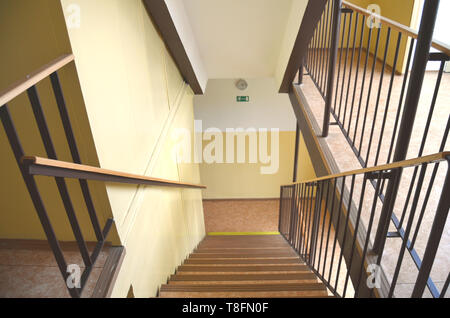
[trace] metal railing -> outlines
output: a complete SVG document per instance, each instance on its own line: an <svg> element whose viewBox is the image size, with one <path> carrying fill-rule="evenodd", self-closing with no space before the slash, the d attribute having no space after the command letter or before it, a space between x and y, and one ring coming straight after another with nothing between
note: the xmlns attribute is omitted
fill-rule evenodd
<svg viewBox="0 0 450 318"><path fill-rule="evenodd" d="M330 125L330 116L336 121L331 123L339 128L362 167L376 166L383 162L387 164L404 160L409 156L422 157L425 153L442 152L447 148L450 125L450 114L447 106L438 100L445 64L450 58L450 47L438 41L433 41L432 37L439 1L425 1L419 32L379 15L374 14L346 1L330 0L327 5L316 28L303 64L325 103L323 119L322 136L327 138ZM406 242L404 223L407 206L414 201L413 186L420 175L419 170L416 166L408 176L408 184L400 188L403 170L394 171L395 178L383 179L378 192L378 198L383 207L380 218L383 225L377 228L374 244L374 250L380 253L387 238L399 237ZM428 91L432 90L428 108L422 89L425 79L425 70L428 62L438 61L440 66L435 78L427 78ZM396 214L394 207L398 194L406 196L406 204L403 210ZM422 260L413 244L408 251L416 266L421 266ZM437 294L433 284L429 282L433 297ZM434 172L431 180L443 178ZM371 184L376 191L377 182L370 180ZM394 232L388 232L391 222L394 227ZM430 53L431 47L439 52ZM412 138L416 141L413 145Z"/></svg>
<svg viewBox="0 0 450 318"><path fill-rule="evenodd" d="M449 244L448 229L448 214L450 206L450 153L446 152L376 167L357 170L284 186L281 187L279 228L280 232L335 296L342 297L420 297L426 296L445 297L450 280L450 264L446 262ZM374 251L373 246L377 228L385 226L379 212L386 206L393 202L381 202L378 198L383 180L387 179L400 178L399 182L408 184L409 179L407 170L420 170L418 179L408 187L413 194L411 205L404 199L394 201L394 209L401 211L408 209L407 213L402 216L407 224L402 234L405 238L399 243L384 245L380 251ZM416 248L420 251L421 263L412 266L405 257L405 251L412 251ZM437 184L434 180L437 170L446 168L445 178ZM433 281L432 277L441 281L442 286L439 291ZM438 199L435 203L429 200L430 194L437 195ZM375 188L367 187L368 180L375 182ZM400 277L402 285L400 290L396 290ZM423 222L431 215L432 223ZM430 295L424 295L425 287L429 290ZM358 181L361 181L361 188L357 189ZM403 174L397 174L398 170L404 170ZM350 191L346 191L346 184L350 186ZM447 161L446 167L441 162ZM431 176L426 173L432 170Z"/></svg>
<svg viewBox="0 0 450 318"><path fill-rule="evenodd" d="M108 170L81 164L81 159L59 78L58 71L74 60L74 55L65 55L46 65L0 93L0 118L18 166L38 216L63 278L66 283L70 275L67 263L35 179L36 175L55 177L57 188L84 264L84 269L81 275L80 287L70 287L66 285L71 296L76 298L80 297L111 229L114 222L112 218L108 219L102 229L99 221L87 180L98 180L108 182L116 182L134 184L200 189L205 188L204 186L153 178ZM9 109L8 103L26 91L41 138L48 158L30 157L25 155L24 150ZM59 115L72 158L73 163L58 160L57 153L48 126L36 85L49 76L53 93L59 111ZM70 194L65 178L71 178L78 179L82 194L97 241L93 253L89 252Z"/></svg>
<svg viewBox="0 0 450 318"><path fill-rule="evenodd" d="M331 115L335 120L334 124L338 125L362 166L377 165L381 162L380 150L385 147L389 149L385 159L387 163L407 158L394 159L394 147L401 131L405 131L402 126L402 120L407 120L402 115L405 111L405 104L409 113L415 114L416 107L412 107L420 98L424 72L412 74L408 71L416 65L424 69L428 61L440 61L440 67L434 87L434 92L427 115L428 119L422 135L422 144L426 143L426 138L438 95L445 63L450 60L450 48L438 41L431 41L437 11L438 1L426 1L425 8L422 19L422 32L417 32L392 20L374 14L349 2L338 0L329 0L315 29L302 65L307 71L325 102L322 131L324 137L328 136ZM393 95L394 82L399 82L398 75L403 77L399 97L394 100ZM392 133L386 131L387 122L394 126ZM439 52L429 54L430 47L436 48ZM402 53L408 52L406 64ZM423 144L419 151L418 156L423 155ZM374 86L378 80L377 92ZM413 55L415 46L417 57ZM450 123L450 115L446 124ZM447 139L445 134L441 139Z"/></svg>

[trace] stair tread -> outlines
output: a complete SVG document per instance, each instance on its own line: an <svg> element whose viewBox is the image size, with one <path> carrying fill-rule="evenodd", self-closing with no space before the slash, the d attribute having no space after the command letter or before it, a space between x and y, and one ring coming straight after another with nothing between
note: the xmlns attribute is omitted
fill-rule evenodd
<svg viewBox="0 0 450 318"><path fill-rule="evenodd" d="M196 254L203 253L224 253L245 254L264 253L283 252L291 253L293 252L291 248L275 248L271 247L267 248L260 248L256 247L254 248L205 248L197 249L193 252Z"/></svg>
<svg viewBox="0 0 450 318"><path fill-rule="evenodd" d="M262 254L254 254L250 255L244 254L210 254L204 253L206 254L191 254L188 259L209 258L245 258L267 258L269 254L272 258L298 258L297 254L291 253L284 253Z"/></svg>
<svg viewBox="0 0 450 318"><path fill-rule="evenodd" d="M284 266L291 266L304 265L304 263L300 263L299 261L292 263L273 263L269 261L271 260L265 260L268 262L262 263L258 262L254 263L239 263L241 262L235 263L218 263L221 261L217 259L216 263L210 264L185 263L183 266L194 268L204 266L209 266L216 267L220 266L233 267L241 267L250 266L254 267L263 266L275 266L279 265Z"/></svg>
<svg viewBox="0 0 450 318"><path fill-rule="evenodd" d="M325 286L310 269L280 234L271 236L208 236L203 240L189 257L170 278L167 284L161 286L159 296L163 298L262 298L291 297L299 298L316 297L328 297L328 292Z"/></svg>
<svg viewBox="0 0 450 318"><path fill-rule="evenodd" d="M268 291L246 292L239 291L223 292L183 292L177 291L161 292L159 296L161 298L328 298L329 296L326 291L316 291Z"/></svg>
<svg viewBox="0 0 450 318"><path fill-rule="evenodd" d="M218 275L204 275L200 276L196 275L172 275L170 280L177 281L188 281L192 280L199 281L204 281L213 280L215 281L220 280L239 281L244 280L248 281L255 280L291 280L312 279L317 277L313 272L307 273L306 272L299 274L252 274L244 275L240 274Z"/></svg>
<svg viewBox="0 0 450 318"><path fill-rule="evenodd" d="M262 265L267 264L305 264L302 260L298 258L260 258L232 259L228 259L213 258L209 259L189 259L185 261L184 265L212 265L210 266L217 265L227 265L227 264L231 265L252 264L258 264Z"/></svg>
<svg viewBox="0 0 450 318"><path fill-rule="evenodd" d="M317 282L318 283L294 283L272 284L260 284L256 285L242 284L216 285L172 285L168 284L162 285L160 290L161 292L168 291L181 291L185 292L196 291L222 292L229 291L245 291L249 292L268 291L309 291L311 290L326 291L326 287L322 284Z"/></svg>
<svg viewBox="0 0 450 318"><path fill-rule="evenodd" d="M278 265L249 266L232 267L228 266L202 266L200 265L195 267L183 265L178 268L178 271L182 272L185 271L190 271L194 270L197 272L207 272L214 271L218 272L237 271L247 272L258 271L309 271L309 268L305 265L282 265L276 264Z"/></svg>

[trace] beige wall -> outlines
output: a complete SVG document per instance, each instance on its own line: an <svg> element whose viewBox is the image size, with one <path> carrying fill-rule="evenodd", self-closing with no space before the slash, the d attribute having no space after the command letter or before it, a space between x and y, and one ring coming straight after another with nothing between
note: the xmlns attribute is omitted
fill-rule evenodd
<svg viewBox="0 0 450 318"><path fill-rule="evenodd" d="M367 8L371 4L375 4L380 6L380 12L381 16L388 18L406 26L407 27L416 28L417 21L420 2L419 0L404 0L400 1L384 0L351 0L349 1L363 8ZM410 39L403 34L399 52L399 56L396 69L397 72L403 72L406 64L409 47ZM387 65L392 67L393 66L398 35L398 31L392 30L388 49L387 60ZM384 58L384 54L387 36L387 26L383 26L380 33L380 39L377 57L382 60ZM370 49L371 54L375 54L375 45L378 29L373 29L372 34L372 39ZM366 24L365 29L363 43L363 47L367 49L367 45L369 29ZM357 41L359 41L360 32L358 30L357 37ZM346 36L343 43L347 43ZM352 30L354 26L354 21L352 24ZM351 44L353 39L352 38L350 42ZM348 19L347 21L347 28L348 26Z"/></svg>
<svg viewBox="0 0 450 318"><path fill-rule="evenodd" d="M177 141L174 135L179 127L193 131L193 92L185 84L161 39L150 20L141 0L81 0L75 1L61 0L64 9L73 2L80 6L81 27L69 29L69 35L75 56L82 89L101 167L173 180L200 183L198 164L178 164L173 150ZM126 255L113 292L113 297L126 297L131 284L136 297L155 297L158 288L193 249L204 236L203 214L200 190L184 190L111 184L107 184L106 188L122 244L126 247ZM65 13L67 17L71 14L66 9Z"/></svg>
<svg viewBox="0 0 450 318"><path fill-rule="evenodd" d="M261 174L261 168L269 165L260 162L256 163L248 163L249 145L249 141L247 137L246 147L247 159L246 163L202 163L200 166L200 171L203 183L209 187L204 192L204 199L211 199L252 198L279 198L280 189L280 185L288 184L292 182L295 146L295 131L279 131L279 170L272 174ZM299 181L311 179L315 177L314 170L306 146L301 136L299 151L298 176ZM226 140L226 133L223 133L223 140ZM209 142L204 142L203 150Z"/></svg>
<svg viewBox="0 0 450 318"><path fill-rule="evenodd" d="M283 38L283 40L280 51L275 72L275 79L278 88L281 86L283 79L291 54L293 48L301 25L302 20L308 4L309 0L293 0L289 16L287 21L286 28Z"/></svg>
<svg viewBox="0 0 450 318"><path fill-rule="evenodd" d="M71 53L71 48L60 3L54 0L29 1L25 0L1 0L0 5L0 35L2 46L0 53L0 90L4 89L16 81L21 79L36 69L64 54ZM8 142L3 128L0 124L0 238L9 239L45 239L44 233ZM70 63L59 72L69 113L83 163L98 166L98 159L94 145L74 63ZM22 94L8 104L26 155L47 156L26 94ZM46 208L58 238L65 241L74 240L54 179L46 177L37 177L37 182ZM59 160L72 161L52 91L49 79L47 79L37 85L44 111ZM78 181L68 180L68 185L73 204L86 240L95 239ZM101 225L112 215L104 184L95 182L89 184Z"/></svg>
<svg viewBox="0 0 450 318"><path fill-rule="evenodd" d="M350 0L348 1L366 10L370 4L375 4L380 6L380 15L413 29L418 29L417 23L418 19L420 0L404 0L400 1L384 0ZM347 48L347 41L349 48L359 47L361 36L361 29L362 15L360 14L358 20L358 25L356 29L356 33L355 44L353 43L356 20L356 13L353 13L351 26L350 24L350 16L346 14L344 31L344 16L342 16L340 34L338 43L338 47ZM399 50L399 55L396 68L397 72L403 72L406 64L409 47L410 39L403 34ZM399 31L391 30L391 35L388 48L386 61L388 66L393 67L397 41ZM383 25L380 34L380 41L377 56L380 60L384 60L384 53L387 36L387 26ZM367 25L367 16L366 18L362 47L367 50L369 29ZM378 29L374 28L372 32L370 51L373 55L375 52L375 45ZM316 39L315 47L328 47L328 43L324 44ZM348 41L348 32L349 24L351 29L350 36L350 41ZM344 61L345 51L342 56L342 61ZM344 33L344 39L342 43L342 33ZM349 50L349 56L351 56L351 50ZM316 37L320 35L316 34Z"/></svg>
<svg viewBox="0 0 450 318"><path fill-rule="evenodd" d="M245 91L237 90L234 79L210 79L204 95L195 97L195 119L201 121L201 128L204 134L212 129L220 133L223 144L223 163L217 162L211 163L204 160L200 167L202 182L208 186L203 195L207 199L255 198L279 198L280 185L292 182L296 121L288 95L278 93L278 87L275 78L247 78L248 86ZM229 145L228 139L235 134L242 137L247 136L244 148L246 156L245 163L238 163L238 137L234 137L234 161L227 160L226 156L230 155L226 150ZM302 176L310 176L313 171L312 165L308 165L309 155L305 145L302 140L299 152L301 160L299 172ZM259 129L267 129L267 151L259 146L261 134L257 133L256 147L250 147L250 139L247 134L252 130L258 133ZM203 140L203 154L207 153L215 139L213 136L210 140ZM236 96L249 96L249 102L242 103L236 101ZM256 163L250 163L250 148L256 152ZM273 135L276 143L272 143L272 129L279 131ZM269 162L265 162L264 154L270 156ZM226 132L233 128L235 133ZM245 131L236 133L239 128Z"/></svg>

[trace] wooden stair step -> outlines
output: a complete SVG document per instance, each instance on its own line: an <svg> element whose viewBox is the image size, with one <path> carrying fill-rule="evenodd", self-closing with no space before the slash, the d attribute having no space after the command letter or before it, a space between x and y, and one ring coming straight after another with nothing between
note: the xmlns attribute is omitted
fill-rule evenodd
<svg viewBox="0 0 450 318"><path fill-rule="evenodd" d="M221 286L213 285L198 286L196 285L185 285L181 286L175 285L170 285L166 284L162 285L160 291L187 291L185 292L195 291L199 292L206 291L247 291L251 292L256 291L301 291L312 290L327 291L324 285L319 283L305 284L291 284L285 283L283 284L263 284L256 286L244 284L232 285L219 285Z"/></svg>
<svg viewBox="0 0 450 318"><path fill-rule="evenodd" d="M307 272L299 274L273 274L269 275L259 274L252 274L242 275L233 273L225 275L212 275L208 274L200 276L198 275L171 275L169 282L175 282L204 281L264 281L268 281L272 280L276 281L289 280L312 280L317 279L316 275L311 272Z"/></svg>
<svg viewBox="0 0 450 318"><path fill-rule="evenodd" d="M178 267L176 274L171 276L166 285L161 286L159 297L166 298L264 298L287 297L305 298L310 297L328 297L328 292L325 286L310 269L280 234L271 236L207 236L182 265Z"/></svg>
<svg viewBox="0 0 450 318"><path fill-rule="evenodd" d="M330 297L326 291L278 291L256 292L239 292L241 291L233 292L185 292L171 291L169 292L164 292L160 293L159 297L162 298L226 298L326 298Z"/></svg>
<svg viewBox="0 0 450 318"><path fill-rule="evenodd" d="M264 249L271 248L285 248L287 243L283 242L277 243L272 242L262 243L254 243L244 242L228 243L225 242L221 243L202 243L196 247L199 249L214 248L219 248L223 249L228 248L245 248L249 249L256 248Z"/></svg>
<svg viewBox="0 0 450 318"><path fill-rule="evenodd" d="M208 285L212 284L217 285L225 285L230 284L228 285L249 284L257 285L264 284L275 284L294 283L298 284L317 283L319 279L314 278L313 279L295 280L251 280L233 281L223 280L225 281L220 280L214 281L215 280L209 281L170 281L168 285ZM180 275L183 276L185 275ZM216 275L219 276L221 275Z"/></svg>
<svg viewBox="0 0 450 318"><path fill-rule="evenodd" d="M270 254L276 252L281 253L279 252L292 253L292 248L280 248L276 247L278 248L209 248L197 249L193 252L197 254L206 253L216 253L218 254L223 253L227 254L231 253L238 254L248 254L248 255L261 253L265 253Z"/></svg>
<svg viewBox="0 0 450 318"><path fill-rule="evenodd" d="M299 258L297 257L299 256L292 252L288 253L284 252L277 253L273 252L275 253L255 253L250 255L246 254L236 254L232 253L228 254L224 253L220 254L210 253L204 253L198 254L194 253L189 256L189 259L202 258L250 258L248 257L255 258L263 258L267 257L276 258Z"/></svg>
<svg viewBox="0 0 450 318"><path fill-rule="evenodd" d="M245 284L241 285L237 284L223 285L162 285L160 291L160 297L206 297L204 298L213 297L270 297L303 297L307 296L312 297L327 297L328 293L324 285L319 283L298 284L294 283L292 284Z"/></svg>
<svg viewBox="0 0 450 318"><path fill-rule="evenodd" d="M257 258L235 259L226 259L215 258L211 259L189 259L184 262L184 265L209 265L213 266L218 265L242 265L246 264L265 265L288 264L305 264L298 258Z"/></svg>
<svg viewBox="0 0 450 318"><path fill-rule="evenodd" d="M262 272L279 271L283 272L296 271L309 271L309 268L305 265L292 265L275 265L253 266L242 266L238 267L222 266L194 266L196 267L182 265L178 267L178 272L184 272L196 270L194 271L198 272L233 272L237 271L242 272L257 272L261 271Z"/></svg>

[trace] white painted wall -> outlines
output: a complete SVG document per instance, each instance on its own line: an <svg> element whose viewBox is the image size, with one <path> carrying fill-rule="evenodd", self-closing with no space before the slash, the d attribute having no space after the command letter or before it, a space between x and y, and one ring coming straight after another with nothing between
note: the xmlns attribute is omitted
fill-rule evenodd
<svg viewBox="0 0 450 318"><path fill-rule="evenodd" d="M248 87L244 92L235 87L236 80L226 79L215 79L209 80L205 94L202 96L195 96L194 100L195 110L195 119L203 121L203 130L213 126L224 132L227 128L278 128L282 131L295 131L296 124L295 117L289 98L287 94L278 94L278 86L273 78L260 78L258 79L247 79ZM246 103L236 102L236 96L250 96L250 102Z"/></svg>
<svg viewBox="0 0 450 318"><path fill-rule="evenodd" d="M280 87L286 70L287 65L295 43L307 5L309 0L294 0L292 4L282 43L275 72L275 78L278 89Z"/></svg>
<svg viewBox="0 0 450 318"><path fill-rule="evenodd" d="M433 39L440 41L450 46L450 36L449 32L450 28L450 19L448 18L448 14L450 11L450 1L444 0L439 2L439 9L435 27L433 35ZM435 70L439 70L440 66L440 62L436 61L437 62L429 62L427 65L427 71ZM423 10L423 0L422 0L420 5L419 26ZM450 66L449 68L450 63L447 62L445 71L450 72ZM439 50L432 48L430 52L436 52Z"/></svg>
<svg viewBox="0 0 450 318"><path fill-rule="evenodd" d="M292 0L190 0L185 2L186 11L199 46L209 78L232 78L245 77L249 78L272 77L275 70L291 6Z"/></svg>

